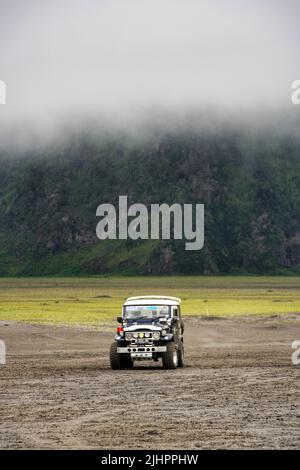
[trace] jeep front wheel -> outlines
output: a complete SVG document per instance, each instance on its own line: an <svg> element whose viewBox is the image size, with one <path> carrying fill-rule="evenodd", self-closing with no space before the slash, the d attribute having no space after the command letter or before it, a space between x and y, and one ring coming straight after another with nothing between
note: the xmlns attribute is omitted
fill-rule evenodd
<svg viewBox="0 0 300 470"><path fill-rule="evenodd" d="M182 343L181 342L181 347L178 351L178 367L184 367L184 347Z"/></svg>
<svg viewBox="0 0 300 470"><path fill-rule="evenodd" d="M110 351L110 356L109 354L110 360L110 364L112 369L115 370L124 368L123 363L123 362L120 357L120 354L118 354L117 349L118 346L116 342L115 342L111 344Z"/></svg>
<svg viewBox="0 0 300 470"><path fill-rule="evenodd" d="M162 358L163 366L166 369L175 369L178 365L178 351L176 347L175 343L171 342L167 344L167 351L162 354Z"/></svg>

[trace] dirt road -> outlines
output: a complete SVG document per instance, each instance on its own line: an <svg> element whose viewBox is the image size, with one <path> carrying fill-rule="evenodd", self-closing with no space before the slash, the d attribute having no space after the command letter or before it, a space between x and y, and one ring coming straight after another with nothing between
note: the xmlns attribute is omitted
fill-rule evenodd
<svg viewBox="0 0 300 470"><path fill-rule="evenodd" d="M192 318L186 321L186 368L173 371L163 370L160 365L137 367L129 371L110 371L107 352L113 335L85 329L0 322L0 339L5 340L8 354L6 366L0 365L0 448L40 448L157 449L266 448L300 448L300 367L291 364L291 342L300 338L300 314L287 317L214 319Z"/></svg>

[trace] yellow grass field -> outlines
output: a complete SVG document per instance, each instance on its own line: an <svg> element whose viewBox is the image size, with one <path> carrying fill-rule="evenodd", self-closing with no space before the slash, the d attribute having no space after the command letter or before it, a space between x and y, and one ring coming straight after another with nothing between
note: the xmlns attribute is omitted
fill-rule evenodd
<svg viewBox="0 0 300 470"><path fill-rule="evenodd" d="M235 276L222 277L204 276L179 276L145 277L133 277L42 278L0 278L0 320L15 321L21 321L33 323L51 323L60 324L100 326L110 325L121 312L122 303L127 296L143 294L164 294L182 297L182 310L184 315L201 315L218 316L241 315L265 315L295 313L300 313L300 277L269 277Z"/></svg>

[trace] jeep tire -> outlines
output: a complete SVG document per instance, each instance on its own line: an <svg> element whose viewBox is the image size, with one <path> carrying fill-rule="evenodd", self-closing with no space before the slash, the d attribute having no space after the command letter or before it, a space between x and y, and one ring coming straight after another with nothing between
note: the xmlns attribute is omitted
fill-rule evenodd
<svg viewBox="0 0 300 470"><path fill-rule="evenodd" d="M178 350L178 367L184 367L184 346L182 342L181 341L180 348Z"/></svg>
<svg viewBox="0 0 300 470"><path fill-rule="evenodd" d="M171 343L167 343L166 349L167 348L166 352L162 353L162 359L163 367L166 369L175 369L178 365L178 350L176 344L173 342L169 342Z"/></svg>
<svg viewBox="0 0 300 470"><path fill-rule="evenodd" d="M116 341L111 344L110 353L110 364L112 369L115 370L128 368L132 368L133 366L133 362L131 358L126 356L127 355L122 355L117 352L118 345Z"/></svg>

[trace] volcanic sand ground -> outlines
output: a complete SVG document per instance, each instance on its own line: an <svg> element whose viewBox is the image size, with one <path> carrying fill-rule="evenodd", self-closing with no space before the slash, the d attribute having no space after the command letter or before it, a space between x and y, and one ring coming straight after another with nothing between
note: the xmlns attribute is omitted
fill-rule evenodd
<svg viewBox="0 0 300 470"><path fill-rule="evenodd" d="M186 368L174 370L163 370L160 364L152 363L135 366L134 370L120 371L109 370L108 351L113 336L93 329L0 322L0 339L5 340L7 349L7 364L0 367L0 448L83 449L87 448L110 449L175 449L258 448L300 448L300 366L293 366L291 360L291 343L296 339L300 340L300 314L282 317L212 318L190 318L185 321Z"/></svg>

